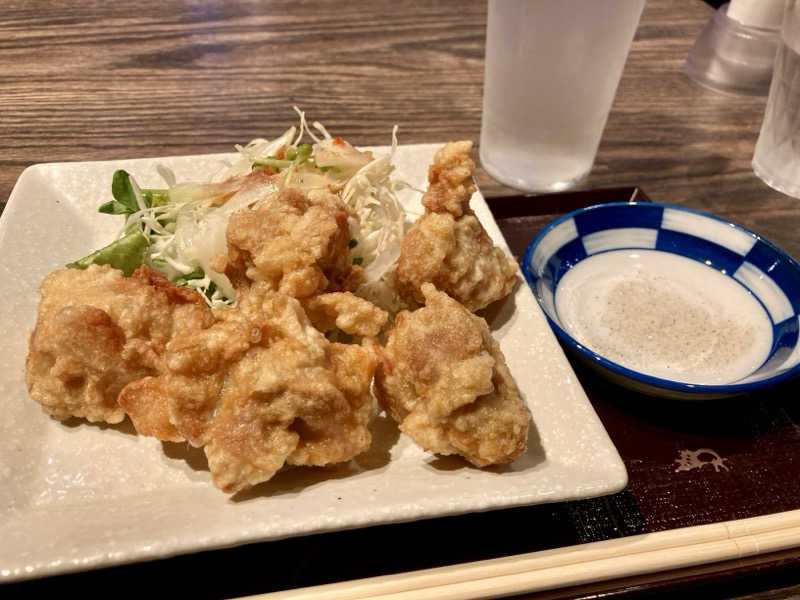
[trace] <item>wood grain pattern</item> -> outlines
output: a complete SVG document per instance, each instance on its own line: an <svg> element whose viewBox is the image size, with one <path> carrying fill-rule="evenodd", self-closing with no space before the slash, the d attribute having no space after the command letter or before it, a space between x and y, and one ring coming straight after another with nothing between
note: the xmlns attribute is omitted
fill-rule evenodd
<svg viewBox="0 0 800 600"><path fill-rule="evenodd" d="M296 120L291 107L295 103L334 132L360 145L388 143L392 126L398 124L401 144L478 138L480 128L486 0L380 0L373 2L314 1L134 0L130 2L83 1L67 8L52 0L5 0L0 18L0 203L5 201L24 167L41 162L99 160L226 151L256 136L275 136ZM800 201L771 190L753 174L750 164L766 98L722 95L695 85L683 73L683 61L713 10L699 0L648 0L591 175L578 189L640 186L651 200L688 205L736 220L800 258ZM511 553L669 528L675 523L645 520L637 506L641 497L649 497L653 516L659 504L678 503L667 488L646 491L634 483L626 493L605 498L351 532L314 536L72 576L65 581L75 589L107 589L123 580L140 581L143 589L167 574L185 581L225 565L227 571L193 585L208 597L226 597L323 581L325 564L339 578L363 577L387 569L406 569L491 556L485 544L471 534L480 528L503 532L504 552ZM498 197L517 193L478 171L478 181L486 196ZM19 595L35 590L61 593L63 578L20 586ZM775 424L764 417L748 420L748 427L790 431L794 420ZM388 538L413 552L395 552L396 563L385 565L382 548ZM795 385L762 402L778 405L797 392ZM652 466L638 458L629 462L639 474ZM615 399L601 415L606 418L619 408ZM622 444L635 458L640 448ZM275 573L265 576L264 557ZM796 568L800 557L793 552L790 563Z"/></svg>
<svg viewBox="0 0 800 600"><path fill-rule="evenodd" d="M290 105L297 104L333 131L363 145L387 143L392 125L400 124L400 142L430 142L456 138L479 139L486 9L484 0L425 2L383 0L371 3L282 1L258 2L186 1L82 2L65 10L52 0L6 1L0 24L0 201L5 201L22 169L37 162L89 160L226 151L256 136L274 136L295 119ZM713 9L697 0L648 0L593 170L582 188L640 185L653 200L678 203L712 211L752 228L798 257L800 252L798 201L773 191L754 176L749 164L764 109L765 99L721 95L694 84L683 73L683 60ZM478 182L489 197L513 193L481 171Z"/></svg>

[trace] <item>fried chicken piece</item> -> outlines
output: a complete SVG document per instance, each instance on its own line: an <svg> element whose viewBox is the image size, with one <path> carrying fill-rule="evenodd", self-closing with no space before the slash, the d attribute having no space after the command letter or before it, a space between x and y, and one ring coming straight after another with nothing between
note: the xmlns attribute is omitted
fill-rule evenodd
<svg viewBox="0 0 800 600"><path fill-rule="evenodd" d="M238 308L218 311L218 322L206 329L182 332L168 344L165 361L168 370L160 376L129 384L132 396L145 390L154 409L146 432L161 439L172 434L169 427L192 444L204 447L215 486L231 494L271 478L284 464L317 466L346 461L367 449L372 441L367 425L373 406L369 389L376 362L373 351L357 345L331 344L311 323L297 300L281 294L250 293L243 296Z"/></svg>
<svg viewBox="0 0 800 600"><path fill-rule="evenodd" d="M352 290L363 281L363 273L360 267L351 265L348 249L350 238L347 207L338 196L320 190L305 194L297 189L287 188L273 194L249 207L237 211L230 217L227 229L228 254L223 270L238 291L254 282L266 282L272 289L299 299L327 291Z"/></svg>
<svg viewBox="0 0 800 600"><path fill-rule="evenodd" d="M429 188L422 197L421 201L427 212L442 213L450 214L457 218L469 213L469 201L476 188L473 182L472 176L475 165L469 155L472 145L472 141L457 141L446 144L436 152L433 163L429 166L428 173Z"/></svg>
<svg viewBox="0 0 800 600"><path fill-rule="evenodd" d="M337 328L347 334L365 337L375 337L388 320L388 313L367 300L359 297L349 292L334 292L312 297L302 302L304 308L315 327L321 331L326 332Z"/></svg>
<svg viewBox="0 0 800 600"><path fill-rule="evenodd" d="M170 420L169 415L169 400L173 395L164 392L162 380L157 377L147 376L129 383L121 391L117 399L118 403L130 417L135 429L139 434L154 437L162 441L179 442L185 441L184 436L179 433Z"/></svg>
<svg viewBox="0 0 800 600"><path fill-rule="evenodd" d="M432 284L422 284L425 306L413 312L402 311L389 331L385 348L378 350L380 358L375 377L375 393L382 406L399 423L400 429L426 450L445 455L459 454L478 467L509 462L525 451L531 414L522 399L497 342L491 337L487 323L444 293L436 290Z"/></svg>
<svg viewBox="0 0 800 600"><path fill-rule="evenodd" d="M403 238L395 279L398 292L403 300L413 307L424 302L421 286L425 283L432 283L436 288L445 292L472 311L477 311L508 295L516 282L517 264L495 245L469 207L469 200L476 187L471 183L474 163L469 157L472 142L462 141L447 144L436 153L433 164L429 168L429 188L421 199L426 211L412 226Z"/></svg>
<svg viewBox="0 0 800 600"><path fill-rule="evenodd" d="M425 283L431 283L437 288L445 291L473 312L479 310L508 295L516 282L516 264L494 245L475 216L467 215L457 219L448 214L428 213L419 218L404 236L396 274L397 288L401 297L412 306L423 303L424 298L420 287Z"/></svg>
<svg viewBox="0 0 800 600"><path fill-rule="evenodd" d="M120 423L126 415L116 400L119 393L128 383L160 372L166 345L177 330L207 326L213 322L213 317L201 297L193 290L176 286L148 267L142 266L126 279L121 272L106 265L92 265L85 270L69 269L56 270L45 278L38 289L41 295L36 325L30 337L26 366L26 379L30 395L52 416L62 420L72 416L111 423Z"/></svg>

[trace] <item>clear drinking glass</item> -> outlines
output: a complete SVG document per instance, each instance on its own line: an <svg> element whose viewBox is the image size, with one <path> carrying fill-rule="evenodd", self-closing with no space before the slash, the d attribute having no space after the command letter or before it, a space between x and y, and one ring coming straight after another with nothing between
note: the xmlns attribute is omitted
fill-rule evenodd
<svg viewBox="0 0 800 600"><path fill-rule="evenodd" d="M797 0L787 0L781 34L781 39L776 56L771 85L764 118L752 161L754 172L771 187L788 195L800 198L800 5Z"/></svg>
<svg viewBox="0 0 800 600"><path fill-rule="evenodd" d="M480 153L481 162L490 176L505 184L531 192L560 190L570 187L588 174L591 169L645 0L489 0Z"/></svg>

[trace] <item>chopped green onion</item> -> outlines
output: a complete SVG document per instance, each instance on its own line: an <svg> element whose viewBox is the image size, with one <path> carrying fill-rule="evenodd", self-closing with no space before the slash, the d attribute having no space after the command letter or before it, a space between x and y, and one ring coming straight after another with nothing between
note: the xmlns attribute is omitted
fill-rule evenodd
<svg viewBox="0 0 800 600"><path fill-rule="evenodd" d="M293 162L290 160L285 160L274 158L265 158L253 163L252 168L255 169L265 170L270 167L277 168L282 168L290 166Z"/></svg>
<svg viewBox="0 0 800 600"><path fill-rule="evenodd" d="M312 145L308 143L301 143L296 149L297 156L301 162L305 161L311 154L313 149Z"/></svg>
<svg viewBox="0 0 800 600"><path fill-rule="evenodd" d="M196 279L201 279L205 277L205 274L203 268L199 266L194 269L194 270L187 274L182 275L173 281L176 285L183 286L187 285L188 281Z"/></svg>

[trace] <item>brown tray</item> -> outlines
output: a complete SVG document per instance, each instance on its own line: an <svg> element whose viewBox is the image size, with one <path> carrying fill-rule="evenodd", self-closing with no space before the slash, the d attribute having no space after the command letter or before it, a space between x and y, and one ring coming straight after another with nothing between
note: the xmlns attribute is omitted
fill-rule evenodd
<svg viewBox="0 0 800 600"><path fill-rule="evenodd" d="M123 585L127 595L151 594L156 581L176 586L185 597L215 598L240 596L402 572L525 553L678 528L800 509L800 407L796 406L800 384L796 379L754 395L720 401L682 402L653 399L614 386L574 361L574 367L593 405L626 464L630 478L628 487L618 494L594 499L527 507L315 535L55 577L3 586L3 594L61 593L65 589L97 590L98 596ZM789 551L547 593L541 598L627 596L701 586L705 597L729 595L800 581L800 551ZM576 208L609 201L648 200L640 189L628 187L532 197L489 198L489 205L515 256L520 259L529 241L549 220Z"/></svg>
<svg viewBox="0 0 800 600"><path fill-rule="evenodd" d="M615 386L572 361L589 397L626 464L630 477L628 489L623 494L633 495L647 532L769 514L800 508L800 449L799 408L796 404L800 383L797 379L759 393L728 400L679 402L647 397ZM566 212L600 202L633 200L649 201L639 188L616 188L608 190L549 195L540 202L534 197L497 198L489 200L489 205L515 256L520 259L534 234L549 221ZM714 451L697 453L704 449Z"/></svg>

